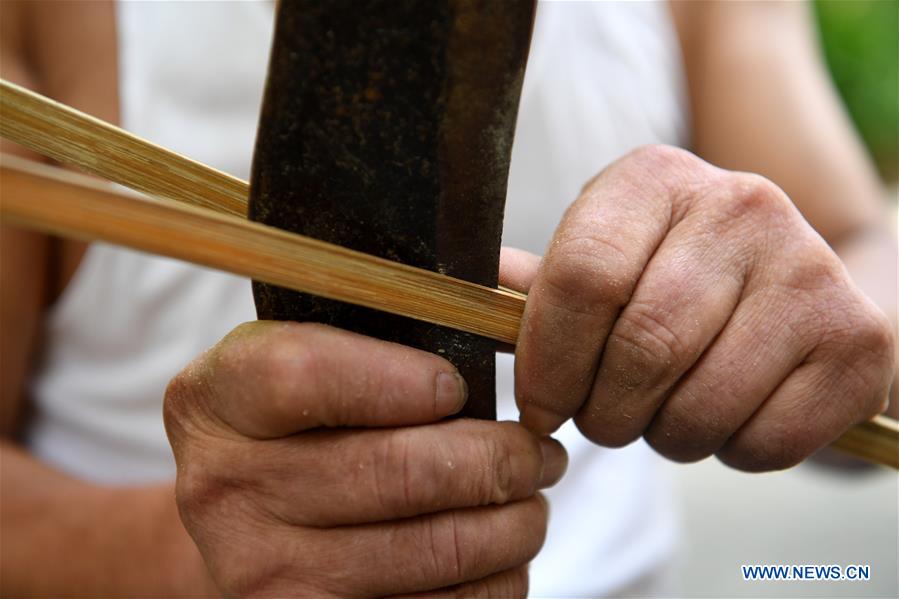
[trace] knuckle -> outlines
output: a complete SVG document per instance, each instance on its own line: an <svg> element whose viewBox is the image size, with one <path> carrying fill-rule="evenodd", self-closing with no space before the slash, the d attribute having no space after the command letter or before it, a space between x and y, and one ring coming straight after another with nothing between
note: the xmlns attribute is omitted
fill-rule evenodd
<svg viewBox="0 0 899 599"><path fill-rule="evenodd" d="M595 313L602 306L612 304L618 306L624 305L630 297L632 284L626 254L612 242L598 237L584 235L557 240L544 262L545 275L544 280L556 297L563 298L568 308L573 311L589 314Z"/></svg>
<svg viewBox="0 0 899 599"><path fill-rule="evenodd" d="M461 542L458 517L453 511L427 520L423 551L422 555L429 556L425 562L430 564L435 578L447 580L460 580L466 578L466 573L470 571L465 543Z"/></svg>
<svg viewBox="0 0 899 599"><path fill-rule="evenodd" d="M842 349L843 358L842 362L847 365L859 367L871 373L860 378L864 385L881 385L885 379L891 378L894 361L895 341L891 324L884 314L873 308L863 309L851 320L851 327L843 332L834 334Z"/></svg>
<svg viewBox="0 0 899 599"><path fill-rule="evenodd" d="M465 443L438 443L424 433L408 429L399 429L386 436L371 452L370 485L378 504L385 513L400 516L411 516L451 506L466 507L478 505L504 504L516 499L518 484L513 443L502 435L461 438Z"/></svg>
<svg viewBox="0 0 899 599"><path fill-rule="evenodd" d="M215 392L206 373L205 357L201 356L170 380L165 390L162 411L164 428L172 448L175 459L179 460L186 447L196 442L198 438L214 433L218 420L213 413L213 407Z"/></svg>
<svg viewBox="0 0 899 599"><path fill-rule="evenodd" d="M492 509L487 520L471 520L471 513L464 510L458 511L442 512L422 520L417 530L417 539L410 545L414 554L424 557L415 561L423 568L422 575L432 580L459 581L480 577L509 568L525 565L536 556L545 539L548 513L545 499L539 494L528 499Z"/></svg>
<svg viewBox="0 0 899 599"><path fill-rule="evenodd" d="M788 197L779 187L769 180L759 175L747 173L733 173L730 177L729 193L727 193L722 207L727 212L729 220L735 220L743 218L761 219L767 222L772 219L779 219L785 217L791 209L792 205Z"/></svg>
<svg viewBox="0 0 899 599"><path fill-rule="evenodd" d="M282 336L268 333L271 327L271 323L245 322L232 329L227 335L207 352L206 359L208 368L215 373L233 373L238 376L245 373L250 373L258 368L257 361L264 364L265 360L256 360L260 353L257 346L261 340L265 341L264 348L273 347Z"/></svg>
<svg viewBox="0 0 899 599"><path fill-rule="evenodd" d="M294 565L284 561L273 548L261 546L257 544L237 544L233 547L215 552L214 566L209 568L217 585L227 597L278 596L279 587L283 587L286 579L295 579L297 575ZM301 596L295 580L291 580L291 587ZM304 576L303 587L309 584L306 580L312 576Z"/></svg>
<svg viewBox="0 0 899 599"><path fill-rule="evenodd" d="M192 448L190 456L179 465L175 483L175 498L180 517L186 530L207 557L207 562L214 577L220 586L231 590L252 589L271 581L286 564L275 552L275 546L255 542L270 516L258 503L253 491L258 487L252 476L248 478L235 472L234 463L237 456L234 452L207 451L202 448Z"/></svg>
<svg viewBox="0 0 899 599"><path fill-rule="evenodd" d="M648 173L656 177L661 177L686 170L691 171L704 164L700 159L690 152L677 147L661 144L647 144L634 149L617 161L587 181L581 188L581 194L589 193L592 188L598 184L604 173L611 170L628 172L636 180L644 180Z"/></svg>
<svg viewBox="0 0 899 599"><path fill-rule="evenodd" d="M373 490L379 504L386 513L400 516L416 514L434 499L431 490L436 488L431 477L426 476L420 465L421 461L415 459L416 453L421 453L421 447L413 447L414 443L408 432L401 429L393 431L384 438L382 442L373 448L372 457L374 465L371 469Z"/></svg>
<svg viewBox="0 0 899 599"><path fill-rule="evenodd" d="M285 417L298 411L303 403L315 404L307 400L317 393L317 379L314 375L314 354L307 345L286 343L283 336L274 335L253 341L240 340L220 344L210 352L207 368L211 396L210 409L217 419L244 435L260 438L267 438L273 435L273 425ZM265 404L259 405L261 399Z"/></svg>
<svg viewBox="0 0 899 599"><path fill-rule="evenodd" d="M253 361L254 352L248 351L247 342L251 329L246 323L234 329L223 339L209 350L207 354L207 368L214 375L210 377L213 383L223 376L230 378L231 376L240 377L252 370L249 362Z"/></svg>
<svg viewBox="0 0 899 599"><path fill-rule="evenodd" d="M689 151L676 147L658 144L637 147L612 167L616 169L627 169L632 180L654 186L662 197L669 197L674 203L672 207L675 213L681 211L678 207L687 204L692 194L690 190L695 189L697 184L712 178L716 180L719 176L716 169Z"/></svg>
<svg viewBox="0 0 899 599"><path fill-rule="evenodd" d="M728 439L736 427L731 424L732 419L715 407L716 403L697 396L687 388L670 398L658 414L644 436L647 443L659 454L675 462L688 463L703 459L715 453ZM696 406L702 406L702 410L693 409Z"/></svg>
<svg viewBox="0 0 899 599"><path fill-rule="evenodd" d="M860 302L856 309L843 312L841 318L843 322L838 328L832 328L826 333L818 347L820 351L828 353L830 366L827 371L832 389L838 389L843 401L838 403L855 412L860 410L867 418L878 413L894 375L894 336L891 324L883 313L866 302ZM858 420L857 414L849 414L852 421Z"/></svg>
<svg viewBox="0 0 899 599"><path fill-rule="evenodd" d="M199 456L197 451L191 451L179 464L175 487L175 494L176 502L183 517L193 520L201 520L211 507L221 501L225 494L226 486L222 484L222 478L216 474L216 468L205 459Z"/></svg>
<svg viewBox="0 0 899 599"><path fill-rule="evenodd" d="M302 414L312 410L323 426L339 425L339 405L328 406L329 409L322 409L315 399L325 392L324 387L327 383L322 376L322 358L312 344L292 344L281 342L272 347L256 376L265 383L267 399L272 413L286 415L293 414L300 410Z"/></svg>
<svg viewBox="0 0 899 599"><path fill-rule="evenodd" d="M322 357L316 349L316 344L309 341L313 333L320 326L312 323L265 323L264 327L254 326L260 323L244 323L236 328L210 352L210 367L227 382L243 379L264 381L270 392L279 392L289 394L308 385L308 381L315 379L322 365Z"/></svg>
<svg viewBox="0 0 899 599"><path fill-rule="evenodd" d="M865 306L860 312L858 323L854 328L858 346L867 354L888 363L892 361L894 353L895 341L892 327L887 317L880 311L872 307Z"/></svg>
<svg viewBox="0 0 899 599"><path fill-rule="evenodd" d="M285 381L289 386L281 390L287 394L292 393L296 387L305 387L311 381L316 379L321 369L322 356L316 349L315 344L305 342L305 337L301 334L296 336L280 336L273 339L266 345L267 349L264 360L260 360L257 366L261 376L265 380L274 382ZM236 360L241 360L239 354Z"/></svg>
<svg viewBox="0 0 899 599"><path fill-rule="evenodd" d="M194 381L183 371L169 381L164 394L163 409L163 421L165 429L176 455L180 446L176 441L184 432L183 422L190 414L189 404L194 391Z"/></svg>
<svg viewBox="0 0 899 599"><path fill-rule="evenodd" d="M828 248L819 248L823 251L814 251L804 252L800 259L790 261L788 267L782 272L780 277L782 286L791 291L807 292L822 291L827 292L829 301L820 301L825 309L830 304L834 304L832 294L845 288L847 281L841 264Z"/></svg>
<svg viewBox="0 0 899 599"><path fill-rule="evenodd" d="M514 482L513 475L512 452L508 440L501 436L483 439L484 451L486 455L484 462L487 466L484 470L484 481L481 486L483 490L481 500L482 504L505 504L513 498L513 488Z"/></svg>
<svg viewBox="0 0 899 599"><path fill-rule="evenodd" d="M844 422L848 425L873 417L880 412L889 391L889 385L892 379L892 365L879 369L876 365L856 362L844 362L833 367L827 377L833 388L841 390L839 396L822 403L829 410L838 411Z"/></svg>
<svg viewBox="0 0 899 599"><path fill-rule="evenodd" d="M686 358L696 352L668 322L672 316L664 309L650 304L631 302L620 316L608 339L606 351L620 356L622 363L610 373L616 385L627 390L634 390L638 388L653 388L661 384L671 383L670 378L680 371Z"/></svg>
<svg viewBox="0 0 899 599"><path fill-rule="evenodd" d="M628 154L627 159L640 166L641 173L666 171L676 167L682 168L685 164L694 166L702 163L695 155L683 149L663 144L647 144L634 149Z"/></svg>
<svg viewBox="0 0 899 599"><path fill-rule="evenodd" d="M188 513L206 517L240 514L243 519L256 510L256 493L262 487L258 482L260 469L256 460L246 452L244 447L225 440L209 438L196 440L188 445L179 460L175 483L176 501L180 509ZM231 498L241 499L231 502Z"/></svg>

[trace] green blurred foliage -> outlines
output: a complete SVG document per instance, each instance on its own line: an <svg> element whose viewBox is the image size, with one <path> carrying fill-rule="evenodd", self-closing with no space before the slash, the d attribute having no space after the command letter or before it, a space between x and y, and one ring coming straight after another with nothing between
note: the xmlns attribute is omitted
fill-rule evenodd
<svg viewBox="0 0 899 599"><path fill-rule="evenodd" d="M895 183L899 177L899 0L816 0L815 4L824 52L834 80L847 108L884 178Z"/></svg>

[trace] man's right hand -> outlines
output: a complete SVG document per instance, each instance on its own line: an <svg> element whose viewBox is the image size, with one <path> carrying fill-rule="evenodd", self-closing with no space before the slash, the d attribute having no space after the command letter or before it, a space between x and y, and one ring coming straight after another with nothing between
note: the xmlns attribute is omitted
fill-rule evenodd
<svg viewBox="0 0 899 599"><path fill-rule="evenodd" d="M200 549L216 583L228 595L332 596L357 597L429 592L506 596L525 595L527 587L527 562L537 554L545 535L548 508L537 490L554 484L562 475L568 458L557 441L536 437L517 424L467 420L437 421L460 410L466 398L465 384L453 366L436 355L320 325L279 322L256 322L242 325L175 377L165 395L165 423L178 465L176 493L183 522Z"/></svg>

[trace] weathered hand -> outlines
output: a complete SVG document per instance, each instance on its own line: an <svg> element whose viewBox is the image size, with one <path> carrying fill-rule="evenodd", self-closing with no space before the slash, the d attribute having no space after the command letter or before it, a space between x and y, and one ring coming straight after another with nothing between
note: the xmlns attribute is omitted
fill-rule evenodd
<svg viewBox="0 0 899 599"><path fill-rule="evenodd" d="M692 461L714 454L729 465L751 471L782 468L796 464L852 426L884 409L893 369L893 340L888 320L851 282L841 262L777 186L758 176L720 170L679 149L648 146L622 158L591 181L564 217L542 262L519 252L505 252L501 278L507 285L530 291L516 352L516 394L525 427L548 434L571 416L585 436L604 446L622 446L642 436L661 454L678 461Z"/></svg>
<svg viewBox="0 0 899 599"><path fill-rule="evenodd" d="M184 524L199 547L215 581L227 595L324 596L359 597L451 589L450 593L489 592L490 596L524 595L527 584L526 565L543 543L547 515L545 503L537 491L560 479L567 459L559 443L534 436L518 424L463 420L436 422L464 405L465 387L453 366L438 356L320 325L259 322L242 325L172 380L165 398L165 422L177 463L177 499Z"/></svg>

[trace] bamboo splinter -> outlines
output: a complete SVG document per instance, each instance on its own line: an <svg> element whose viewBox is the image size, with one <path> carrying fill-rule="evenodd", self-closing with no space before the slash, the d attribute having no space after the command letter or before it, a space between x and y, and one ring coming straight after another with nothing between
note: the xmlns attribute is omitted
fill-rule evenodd
<svg viewBox="0 0 899 599"><path fill-rule="evenodd" d="M526 297L508 290L493 289L382 259L243 220L248 187L247 183L154 145L113 126L0 79L0 135L60 161L166 200L162 201L125 195L111 186L70 172L3 155L0 168L3 183L0 213L4 219L47 232L87 240L102 240L220 269L294 289L455 328L515 344ZM860 458L899 469L899 422L879 416L846 432L832 446Z"/></svg>

